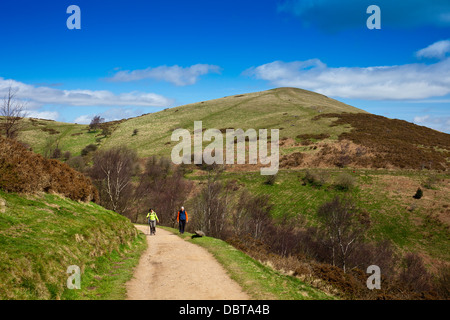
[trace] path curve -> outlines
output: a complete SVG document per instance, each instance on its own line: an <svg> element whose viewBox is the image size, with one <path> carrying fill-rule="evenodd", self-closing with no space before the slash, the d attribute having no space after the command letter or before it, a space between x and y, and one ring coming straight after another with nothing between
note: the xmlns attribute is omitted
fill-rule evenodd
<svg viewBox="0 0 450 320"><path fill-rule="evenodd" d="M168 231L158 228L155 236L149 236L149 226L135 225L137 229L145 233L147 237L148 248L141 256L139 263L134 272L134 277L126 284L128 300L249 300L249 296L243 292L239 285L229 277L226 271L206 249L191 243Z"/></svg>

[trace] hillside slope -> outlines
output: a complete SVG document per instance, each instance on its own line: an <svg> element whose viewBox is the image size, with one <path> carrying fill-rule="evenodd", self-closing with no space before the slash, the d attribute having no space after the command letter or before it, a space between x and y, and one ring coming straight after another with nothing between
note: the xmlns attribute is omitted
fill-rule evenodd
<svg viewBox="0 0 450 320"><path fill-rule="evenodd" d="M330 119L313 122L310 120L315 116L322 113L337 112L366 113L364 111L319 94L304 90L292 88L279 88L266 91L237 95L190 104L135 118L122 122L113 133L110 138L105 141L102 147L106 148L126 143L130 148L138 150L139 156L144 157L155 154L169 156L172 148L177 142L171 142L171 133L178 128L184 128L193 132L194 121L202 121L203 128L213 128L221 130L228 128L257 129L280 129L280 137L293 137L302 133L326 133L335 138L345 130L344 126L329 127ZM137 135L132 135L134 129L139 130Z"/></svg>
<svg viewBox="0 0 450 320"><path fill-rule="evenodd" d="M140 157L147 157L151 155L164 155L169 156L172 148L175 143L171 142L171 133L177 128L184 128L193 131L194 121L203 121L203 128L210 128L223 129L227 128L280 129L280 137L293 138L298 134L315 133L325 133L335 140L339 134L349 130L344 126L338 126L330 127L331 119L325 119L312 122L311 119L319 114L348 112L353 113L366 113L364 111L327 97L313 92L294 88L279 88L271 90L237 95L175 107L158 112L106 124L111 128L112 134L106 137L101 134L101 129L91 133L86 125L73 124L37 119L24 119L25 126L18 139L30 145L34 151L43 154L51 145L59 147L63 152L68 151L74 156L79 155L82 149L89 144L97 144L101 148L109 148L113 146L126 144L130 148L137 150ZM139 134L132 135L136 128Z"/></svg>
<svg viewBox="0 0 450 320"><path fill-rule="evenodd" d="M86 279L83 275L86 269L95 266L96 259L106 256L114 251L119 251L123 246L130 247L138 235L134 227L127 218L92 203L85 203L73 201L57 195L44 194L38 195L21 195L0 191L0 300L7 299L59 299L64 298L63 294L67 291L68 267L72 265L80 266L81 272L81 289L86 289Z"/></svg>
<svg viewBox="0 0 450 320"><path fill-rule="evenodd" d="M420 169L424 168L446 170L450 162L450 135L400 120L377 116L314 92L293 88L278 88L271 90L237 95L190 104L132 118L104 124L111 134L104 135L101 130L89 131L87 126L32 119L24 120L26 125L19 139L30 145L34 151L42 154L56 146L64 152L69 151L73 157L80 154L87 145L93 144L102 149L123 145L135 150L141 158L157 155L169 157L172 149L178 142L171 142L172 132L179 127L193 132L194 121L203 121L203 129L214 128L224 132L226 128L259 129L280 129L280 168L293 168L350 166L366 168L397 168ZM233 170L255 171L258 167L240 166L233 166Z"/></svg>
<svg viewBox="0 0 450 320"><path fill-rule="evenodd" d="M90 179L70 167L66 164L54 159L48 159L27 149L20 143L14 140L4 138L0 136L0 190L11 192L22 192L26 193L41 192L53 192L61 194L73 200L88 201L93 201L95 202L99 200L98 192L91 182Z"/></svg>

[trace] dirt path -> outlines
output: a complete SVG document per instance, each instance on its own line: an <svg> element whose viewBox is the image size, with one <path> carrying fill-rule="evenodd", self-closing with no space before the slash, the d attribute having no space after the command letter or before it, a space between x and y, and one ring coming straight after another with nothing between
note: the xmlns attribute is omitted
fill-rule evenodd
<svg viewBox="0 0 450 320"><path fill-rule="evenodd" d="M148 248L141 257L138 265L135 270L134 277L126 284L127 292L127 299L132 300L242 300L250 299L235 282L231 279L223 268L206 249L186 241L171 232L158 228L155 236L148 236L148 226L136 225L136 228L144 232L147 236Z"/></svg>

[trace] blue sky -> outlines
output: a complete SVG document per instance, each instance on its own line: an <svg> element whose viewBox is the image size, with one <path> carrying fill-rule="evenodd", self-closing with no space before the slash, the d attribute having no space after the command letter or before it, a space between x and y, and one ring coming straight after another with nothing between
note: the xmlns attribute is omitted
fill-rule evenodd
<svg viewBox="0 0 450 320"><path fill-rule="evenodd" d="M29 115L69 122L86 123L95 115L101 115L107 120L114 120L156 111L169 107L242 93L265 90L282 86L293 86L318 92L376 114L402 119L450 133L450 0L421 1L309 0L237 1L233 0L195 1L108 1L90 0L28 1L3 1L0 5L0 96L10 85L18 90L17 97L27 101ZM366 25L368 5L377 4L381 10L381 30L369 30ZM66 22L70 15L66 11L70 5L77 5L81 10L81 30L68 30Z"/></svg>

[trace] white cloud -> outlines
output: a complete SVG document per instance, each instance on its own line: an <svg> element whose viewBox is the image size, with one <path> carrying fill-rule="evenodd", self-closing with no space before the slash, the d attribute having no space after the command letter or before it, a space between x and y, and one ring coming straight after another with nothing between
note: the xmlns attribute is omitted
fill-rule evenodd
<svg viewBox="0 0 450 320"><path fill-rule="evenodd" d="M450 40L441 40L443 41L438 41L432 44L427 47L417 51L416 56L420 58L436 58L443 59L449 52L450 54Z"/></svg>
<svg viewBox="0 0 450 320"><path fill-rule="evenodd" d="M429 127L442 132L450 133L450 116L436 116L425 115L421 116L418 116L414 117L413 122L417 124Z"/></svg>
<svg viewBox="0 0 450 320"><path fill-rule="evenodd" d="M95 115L82 115L78 117L72 122L79 124L90 124L91 121Z"/></svg>
<svg viewBox="0 0 450 320"><path fill-rule="evenodd" d="M430 116L428 115L424 115L426 116L418 116L414 117L413 122L416 123L422 123L426 122L427 118L428 120Z"/></svg>
<svg viewBox="0 0 450 320"><path fill-rule="evenodd" d="M93 117L97 115L105 119L106 122L130 118L142 115L144 113L141 109L125 108L112 108L103 112L95 114L90 114L82 115L76 118L73 122L80 124L89 124L93 118Z"/></svg>
<svg viewBox="0 0 450 320"><path fill-rule="evenodd" d="M161 80L169 82L179 86L191 85L196 83L201 75L204 75L210 73L220 73L221 68L215 65L201 64L197 64L189 67L181 67L176 65L172 66L161 66L154 68L149 68L131 71L127 70L118 72L112 77L107 79L110 81L122 82L135 81L145 79L150 79Z"/></svg>
<svg viewBox="0 0 450 320"><path fill-rule="evenodd" d="M35 118L53 120L57 121L59 117L59 113L56 111L41 111L29 110L26 112L26 116L31 118Z"/></svg>
<svg viewBox="0 0 450 320"><path fill-rule="evenodd" d="M159 94L134 91L126 93L116 94L110 91L104 90L84 90L80 89L74 90L66 90L58 89L42 86L35 86L9 79L0 78L0 97L4 96L10 86L17 91L17 98L28 101L35 108L40 105L48 104L53 105L84 106L139 106L162 107L171 105L174 101Z"/></svg>
<svg viewBox="0 0 450 320"><path fill-rule="evenodd" d="M306 89L318 92L328 96L347 98L377 100L391 100L422 99L450 94L450 57L433 64L412 64L388 66L358 67L342 67L336 68L328 67L318 59L290 62L276 61L246 70L243 74L259 79L266 80L277 86L288 86Z"/></svg>

